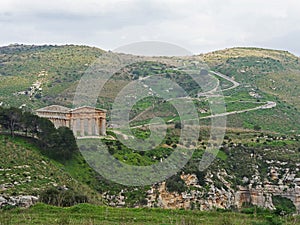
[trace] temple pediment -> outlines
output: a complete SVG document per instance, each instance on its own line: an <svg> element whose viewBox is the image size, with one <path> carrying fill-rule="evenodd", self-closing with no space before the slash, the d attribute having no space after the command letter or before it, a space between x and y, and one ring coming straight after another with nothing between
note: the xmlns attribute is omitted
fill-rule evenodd
<svg viewBox="0 0 300 225"><path fill-rule="evenodd" d="M83 106L81 107L80 107L73 109L70 110L71 113L106 113L106 110L96 108L88 106Z"/></svg>
<svg viewBox="0 0 300 225"><path fill-rule="evenodd" d="M38 112L68 112L72 109L63 106L57 105L49 105L51 106L47 106L43 108L36 110Z"/></svg>

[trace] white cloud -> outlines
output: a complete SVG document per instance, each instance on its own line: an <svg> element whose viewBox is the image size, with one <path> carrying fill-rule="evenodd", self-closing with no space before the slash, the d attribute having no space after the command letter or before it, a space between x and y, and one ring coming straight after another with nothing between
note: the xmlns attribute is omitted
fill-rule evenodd
<svg viewBox="0 0 300 225"><path fill-rule="evenodd" d="M23 43L63 43L90 44L106 49L113 49L121 45L136 41L151 40L156 40L176 43L196 53L222 48L236 46L252 46L256 45L274 48L285 48L300 55L300 49L297 38L293 38L293 36L299 37L300 33L299 18L300 2L295 0L280 1L272 0L261 1L257 0L186 0L152 0L146 1L140 0L89 0L85 1L77 0L44 1L38 0L5 0L0 2L0 45L16 42ZM285 45L285 37L288 41Z"/></svg>

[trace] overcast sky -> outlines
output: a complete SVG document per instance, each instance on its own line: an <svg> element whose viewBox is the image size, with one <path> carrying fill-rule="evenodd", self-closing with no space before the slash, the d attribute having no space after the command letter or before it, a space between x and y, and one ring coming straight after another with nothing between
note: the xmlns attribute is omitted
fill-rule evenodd
<svg viewBox="0 0 300 225"><path fill-rule="evenodd" d="M164 0L131 0L125 1L113 0L0 0L0 46L7 45L13 43L36 44L81 44L95 46L107 50L112 50L123 45L141 41L161 41L176 44L189 50L194 53L201 53L236 46L253 46L288 50L300 56L300 0L279 1L275 0Z"/></svg>

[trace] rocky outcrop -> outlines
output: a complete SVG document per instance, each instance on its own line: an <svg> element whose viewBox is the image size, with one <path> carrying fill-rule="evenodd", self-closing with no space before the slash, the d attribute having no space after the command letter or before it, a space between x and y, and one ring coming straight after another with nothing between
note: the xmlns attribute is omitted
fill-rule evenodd
<svg viewBox="0 0 300 225"><path fill-rule="evenodd" d="M294 204L299 214L300 210L300 188L298 180L294 180L295 187L290 187L286 185L281 185L265 184L261 186L252 187L252 185L244 186L238 186L238 190L235 190L230 187L229 183L220 188L215 186L212 180L208 179L209 185L204 188L197 184L197 179L196 175L192 174L190 175L182 175L182 178L190 189L189 191L180 193L172 192L167 192L165 181L151 188L147 193L148 207L159 207L169 209L176 209L181 208L188 209L197 208L201 210L209 210L215 208L227 209L236 208L241 208L245 204L250 204L273 210L275 209L272 200L272 196L278 195L290 199Z"/></svg>
<svg viewBox="0 0 300 225"><path fill-rule="evenodd" d="M166 187L166 183L164 182L154 185L148 190L146 195L147 205L148 208L158 207L166 209L189 209L210 210L215 208L228 209L239 209L243 207L243 205L254 205L272 210L276 209L272 201L272 196L280 195L281 196L290 199L296 207L299 214L300 212L300 178L293 179L292 185L282 184L273 184L267 181L265 183L254 186L253 184L253 180L257 180L257 175L254 175L254 178L250 179L246 178L243 180L249 185L239 186L234 189L231 186L230 182L225 180L229 177L226 172L227 171L221 170L215 176L209 172L206 177L206 183L205 187L199 185L197 177L195 174L182 174L181 178L185 183L189 190L181 193L173 192L169 192ZM117 195L108 195L106 192L103 196L108 202L110 206L122 207L126 206L123 190ZM217 187L214 179L216 176L223 185L222 187ZM295 176L286 176L290 178Z"/></svg>
<svg viewBox="0 0 300 225"><path fill-rule="evenodd" d="M189 174L182 171L181 176L180 185L177 185L178 177L174 180L170 179L167 183L171 190L187 190L183 192L169 192L165 182L158 183L150 187L148 191L139 195L140 196L146 195L146 201L141 201L137 204L134 203L134 207L146 206L149 207L158 207L168 209L179 209L177 208L189 209L210 210L215 208L228 209L239 209L246 205L253 205L273 210L277 207L273 203L274 196L280 196L291 200L295 206L298 213L300 213L300 163L295 159L287 159L286 156L291 153L296 154L296 150L285 148L287 149L280 148L268 149L266 148L254 150L243 146L227 147L226 152L228 158L226 162L223 160L217 160L205 173ZM119 193L118 195L104 196L112 206L127 206L125 194ZM182 189L182 180L186 184ZM277 201L276 205L281 203Z"/></svg>
<svg viewBox="0 0 300 225"><path fill-rule="evenodd" d="M38 197L34 196L29 196L30 195L26 196L12 196L8 197L4 196L0 196L0 208L7 207L5 206L19 207L23 207L27 208L33 205L38 202Z"/></svg>

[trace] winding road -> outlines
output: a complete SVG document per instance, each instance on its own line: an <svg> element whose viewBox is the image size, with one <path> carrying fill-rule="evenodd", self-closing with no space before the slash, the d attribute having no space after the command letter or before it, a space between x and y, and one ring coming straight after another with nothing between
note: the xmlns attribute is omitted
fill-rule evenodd
<svg viewBox="0 0 300 225"><path fill-rule="evenodd" d="M263 109L268 109L276 107L276 102L271 101L267 101L264 105L262 105L252 108L241 110L234 111L221 113L219 114L211 115L198 118L201 119L205 119L219 117L236 114L243 113L250 111L253 111ZM218 81L218 85L211 90L206 92L202 92L198 93L198 97L196 98L188 97L190 96L178 98L179 99L195 100L199 100L201 96L202 97L216 97L220 96L218 93L219 82ZM232 89L236 88L241 85L240 84L228 76L225 75L219 72L211 71L210 72L210 73L220 77L232 83L232 86L222 90L223 91L231 90ZM137 119L147 112L148 111L152 109L152 107L150 107L145 110L136 116L132 119L129 121L131 122ZM142 79L146 79L149 77L146 77ZM170 101L174 99L172 99L167 100ZM252 103L256 103L258 102L254 102Z"/></svg>

